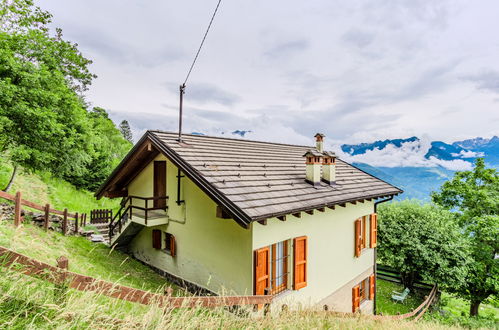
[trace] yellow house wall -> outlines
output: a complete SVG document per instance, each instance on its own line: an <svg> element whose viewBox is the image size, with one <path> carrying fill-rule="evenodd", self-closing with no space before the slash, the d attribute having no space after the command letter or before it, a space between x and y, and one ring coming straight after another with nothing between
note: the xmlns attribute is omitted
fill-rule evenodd
<svg viewBox="0 0 499 330"><path fill-rule="evenodd" d="M130 252L137 258L157 268L202 287L218 293L251 294L252 286L252 249L251 230L242 228L233 220L216 218L216 204L187 177L182 178L181 197L186 202L180 206L176 205L177 191L177 169L169 160L167 162L168 224L161 226L145 228L134 238L129 246ZM151 162L129 185L128 190L130 195L137 195L147 197L153 196L153 163ZM177 257L172 257L164 251L152 249L152 229L159 229L175 235ZM155 160L167 160L164 156L160 154ZM231 288L227 293L226 288Z"/></svg>
<svg viewBox="0 0 499 330"><path fill-rule="evenodd" d="M253 241L253 250L286 240L301 236L307 236L308 246L307 271L307 286L297 291L291 291L283 298L291 303L298 302L307 305L315 304L329 296L374 265L374 249L365 248L359 258L354 257L354 221L361 216L369 214L374 211L373 201L363 203L349 204L345 207L338 207L334 210L326 208L325 212L315 211L313 215L302 213L301 219L290 215L284 222L274 218L268 220L267 225L252 223ZM351 309L351 301L344 308ZM369 233L367 233L367 240L369 243ZM293 281L291 276L289 282Z"/></svg>

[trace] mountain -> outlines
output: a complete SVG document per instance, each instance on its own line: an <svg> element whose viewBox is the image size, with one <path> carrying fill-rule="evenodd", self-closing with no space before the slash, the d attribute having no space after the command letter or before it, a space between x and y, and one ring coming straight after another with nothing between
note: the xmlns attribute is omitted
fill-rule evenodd
<svg viewBox="0 0 499 330"><path fill-rule="evenodd" d="M499 164L499 136L495 136L490 139L486 139L479 137L477 138L454 142L453 145L461 147L476 153L480 156L484 156L486 161L491 164Z"/></svg>
<svg viewBox="0 0 499 330"><path fill-rule="evenodd" d="M499 168L499 138L495 136L490 139L478 138L454 142L450 144L440 141L430 141L416 137L412 137L404 139L381 140L370 143L350 144L345 144L340 147L343 154L339 156L363 170L404 190L404 194L397 199L414 198L426 201L430 201L430 193L438 189L446 181L452 178L456 170L470 170L476 158L484 157L488 166Z"/></svg>

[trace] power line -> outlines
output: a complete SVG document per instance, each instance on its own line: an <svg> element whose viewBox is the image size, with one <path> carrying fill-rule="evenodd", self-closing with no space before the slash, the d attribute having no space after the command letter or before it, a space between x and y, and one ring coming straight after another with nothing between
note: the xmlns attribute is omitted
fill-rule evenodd
<svg viewBox="0 0 499 330"><path fill-rule="evenodd" d="M191 65L187 75L184 81L183 85L184 87L189 77L196 62L201 50L214 19L220 5L221 1L222 0L219 0L215 9L212 16L206 31L204 35L200 45L193 61Z"/></svg>

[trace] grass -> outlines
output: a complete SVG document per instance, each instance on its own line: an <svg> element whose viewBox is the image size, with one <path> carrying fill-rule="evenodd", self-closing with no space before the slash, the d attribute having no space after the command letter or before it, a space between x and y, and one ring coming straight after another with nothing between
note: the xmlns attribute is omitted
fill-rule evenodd
<svg viewBox="0 0 499 330"><path fill-rule="evenodd" d="M342 318L311 309L305 309L280 313L275 312L270 316L264 318L251 312L252 306L242 308L237 315L222 308L210 310L200 308L188 309L166 309L153 305L145 306L103 296L90 292L82 292L70 289L61 295L52 284L0 267L0 329L97 329L163 328L167 329L180 328L246 328L257 329L282 328L289 329L293 328L364 329L443 329L444 327L431 320L418 323L403 321L374 321L361 316L353 318ZM94 244L81 237L64 236L50 231L46 232L36 226L25 224L16 229L9 221L1 221L0 226L0 244L16 251L45 262L55 265L55 259L62 254L69 258L69 270L90 276L156 292L163 292L166 281L147 267L119 252L113 251L101 244ZM183 294L182 289L176 288L174 294Z"/></svg>
<svg viewBox="0 0 499 330"><path fill-rule="evenodd" d="M98 200L94 198L93 193L83 190L77 189L69 183L61 179L54 177L47 172L33 173L28 173L20 169L9 192L13 194L17 191L22 191L24 199L43 205L48 203L54 208L61 210L68 208L69 212L88 213L93 209L104 208L115 209L119 207L119 199L112 200L105 198ZM12 166L8 163L0 155L0 190L5 187L12 173Z"/></svg>
<svg viewBox="0 0 499 330"><path fill-rule="evenodd" d="M378 279L376 283L377 287L376 303L377 313L381 313L384 315L389 315L404 314L410 312L417 307L423 302L424 298L419 293L413 292L409 293L404 303L400 303L394 302L391 298L392 292L395 291L400 292L404 290L404 287L400 284Z"/></svg>
<svg viewBox="0 0 499 330"><path fill-rule="evenodd" d="M469 328L499 328L499 308L492 305L482 304L480 307L479 317L475 318L469 317L469 303L462 299L453 296L443 291L439 303L435 308L431 309L424 315L424 319L438 322L441 324L451 326L459 326ZM404 304L393 302L391 298L392 291L401 291L405 288L400 284L378 279L377 282L377 312L386 315L392 315L408 313L417 307L423 302L425 293L410 293Z"/></svg>
<svg viewBox="0 0 499 330"><path fill-rule="evenodd" d="M169 285L166 280L148 267L120 252L112 250L103 244L91 242L83 237L67 236L51 231L45 231L33 225L25 224L16 229L10 221L0 221L0 245L41 261L54 265L57 258L62 255L69 259L69 270L78 273L136 288L154 291L163 290L165 285ZM173 286L175 292L184 293L180 288Z"/></svg>

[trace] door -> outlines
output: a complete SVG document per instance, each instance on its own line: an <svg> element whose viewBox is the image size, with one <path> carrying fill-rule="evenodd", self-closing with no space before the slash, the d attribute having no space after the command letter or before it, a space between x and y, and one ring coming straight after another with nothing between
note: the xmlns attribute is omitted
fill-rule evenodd
<svg viewBox="0 0 499 330"><path fill-rule="evenodd" d="M156 197L162 197L166 196L166 161L154 161L153 196ZM153 204L155 208L166 208L166 199L156 199Z"/></svg>
<svg viewBox="0 0 499 330"><path fill-rule="evenodd" d="M255 269L255 295L265 295L265 289L269 288L269 249L270 248L266 247L255 251L254 265Z"/></svg>

